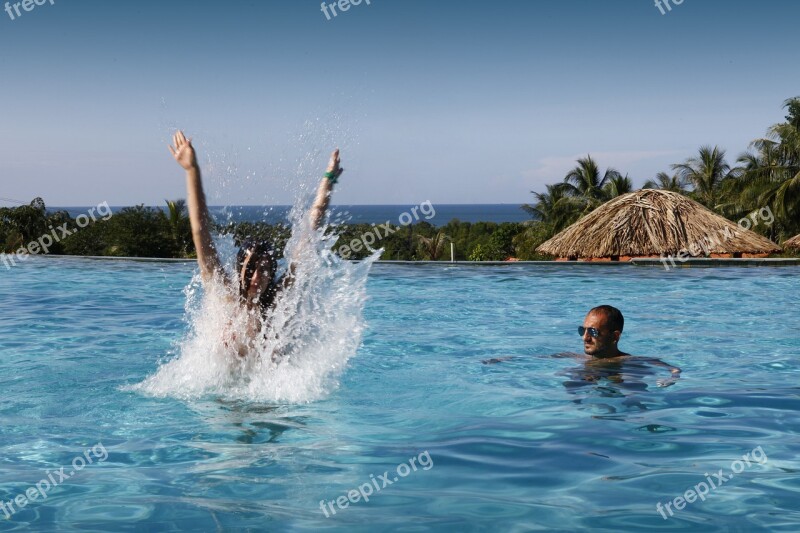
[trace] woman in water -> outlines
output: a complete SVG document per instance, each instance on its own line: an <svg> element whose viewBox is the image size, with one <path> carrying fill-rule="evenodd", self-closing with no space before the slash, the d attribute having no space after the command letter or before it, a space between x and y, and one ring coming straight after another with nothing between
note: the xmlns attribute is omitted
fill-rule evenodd
<svg viewBox="0 0 800 533"><path fill-rule="evenodd" d="M187 188L187 201L192 232L203 284L208 290L220 287L227 289L227 301L234 300L240 310L245 311L247 343L237 342L236 332L226 331L225 347L232 341L236 344L236 352L243 357L253 348L253 343L259 332L263 331L269 311L275 307L283 291L289 288L294 281L296 266L295 258L290 258L285 274L276 279L277 263L273 243L246 238L237 255L235 282L231 280L223 268L214 245L210 230L210 219L201 182L201 174L191 142L179 130L173 137L173 146L169 146L170 151L178 163L186 170ZM311 209L309 222L312 231L319 229L328 207L332 190L343 170L340 166L339 149L332 153L326 173L319 185L314 203Z"/></svg>

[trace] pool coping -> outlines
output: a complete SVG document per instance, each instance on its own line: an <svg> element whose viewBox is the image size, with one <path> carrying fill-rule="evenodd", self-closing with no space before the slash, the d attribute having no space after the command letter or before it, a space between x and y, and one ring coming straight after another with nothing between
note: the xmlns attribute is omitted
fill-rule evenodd
<svg viewBox="0 0 800 533"><path fill-rule="evenodd" d="M665 262L659 259L635 259L626 262L612 261L597 262L575 261L419 261L385 260L375 261L375 265L452 266L538 266L573 267L577 266L616 267L630 266L637 267L659 267L668 269L685 268L744 267L783 267L800 266L800 258L693 258L682 261L668 262L669 268ZM149 263L195 263L197 259L161 258L133 257L99 256L81 256L69 255L41 254L36 257L44 257L116 261L125 261ZM353 259L349 262L358 262Z"/></svg>

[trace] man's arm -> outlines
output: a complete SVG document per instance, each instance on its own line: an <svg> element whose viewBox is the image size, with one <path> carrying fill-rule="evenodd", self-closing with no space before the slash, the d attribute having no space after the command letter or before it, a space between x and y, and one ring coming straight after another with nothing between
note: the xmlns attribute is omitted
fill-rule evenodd
<svg viewBox="0 0 800 533"><path fill-rule="evenodd" d="M681 369L657 359L648 359L649 362L656 366L657 366L669 369L671 374L670 378L664 379L660 379L656 382L659 387L667 387L672 385L677 382L680 378L681 374Z"/></svg>
<svg viewBox="0 0 800 533"><path fill-rule="evenodd" d="M512 356L505 356L507 357L493 358L480 361L485 365L496 364L510 360L514 359L514 357Z"/></svg>
<svg viewBox="0 0 800 533"><path fill-rule="evenodd" d="M203 281L208 283L215 275L223 272L210 232L210 220L201 181L201 174L191 140L187 140L182 132L178 131L173 138L174 147L169 145L170 151L176 160L186 171L187 193L187 202L193 238Z"/></svg>

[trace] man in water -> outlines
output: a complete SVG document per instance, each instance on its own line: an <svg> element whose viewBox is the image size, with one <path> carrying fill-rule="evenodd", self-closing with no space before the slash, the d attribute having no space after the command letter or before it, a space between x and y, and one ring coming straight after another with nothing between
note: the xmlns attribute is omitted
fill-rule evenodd
<svg viewBox="0 0 800 533"><path fill-rule="evenodd" d="M646 384L639 380L652 373L649 369L654 366L670 369L670 378L657 380L658 387L666 387L675 383L680 377L681 369L668 364L656 358L633 356L620 350L618 345L624 328L624 318L620 310L610 305L602 305L592 309L587 313L582 326L578 327L578 332L582 337L585 355L570 353L561 353L550 356L558 358L574 358L585 361L583 366L565 372L572 379L564 384L569 388L579 387L605 379L611 383L622 384L626 382L625 388L646 388ZM494 364L513 359L513 356L484 360L483 364Z"/></svg>
<svg viewBox="0 0 800 533"><path fill-rule="evenodd" d="M612 306L603 305L591 309L584 320L583 326L578 328L579 334L583 337L584 349L585 354L589 356L603 359L630 356L618 350L618 344L624 325L624 318L621 312ZM512 359L512 357L504 357L486 360L483 364L493 364ZM566 356L570 354L556 354L557 357Z"/></svg>
<svg viewBox="0 0 800 533"><path fill-rule="evenodd" d="M578 381L592 383L604 378L611 382L622 384L625 380L636 382L636 378L643 377L648 366L655 366L669 369L671 374L670 378L657 380L657 386L664 387L674 384L680 377L681 369L654 358L633 356L620 350L618 345L624 328L624 318L620 310L610 305L602 305L592 309L587 313L582 326L578 327L578 332L582 337L585 356L585 366L574 370L569 374Z"/></svg>

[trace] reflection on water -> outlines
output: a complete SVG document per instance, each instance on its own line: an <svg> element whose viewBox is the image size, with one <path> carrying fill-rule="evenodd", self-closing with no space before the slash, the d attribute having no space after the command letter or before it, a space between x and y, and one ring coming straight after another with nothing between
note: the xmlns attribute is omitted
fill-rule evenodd
<svg viewBox="0 0 800 533"><path fill-rule="evenodd" d="M289 430L299 425L303 425L302 419L295 417L286 417L278 407L269 405L254 404L237 400L233 401L217 398L216 402L219 407L217 418L222 424L234 429L237 434L235 441L241 444L269 443L273 444L278 442L280 437Z"/></svg>

